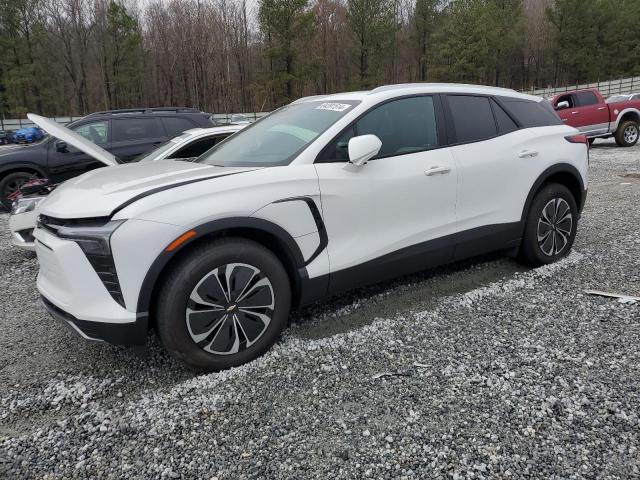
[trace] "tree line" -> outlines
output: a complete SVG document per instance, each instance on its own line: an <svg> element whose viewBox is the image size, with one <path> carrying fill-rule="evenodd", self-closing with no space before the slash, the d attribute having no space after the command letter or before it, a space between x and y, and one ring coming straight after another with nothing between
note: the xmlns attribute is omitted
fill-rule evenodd
<svg viewBox="0 0 640 480"><path fill-rule="evenodd" d="M636 0L257 0L153 0L139 4L132 0L0 0L0 116L21 117L30 111L51 115L76 115L107 109L161 106L190 106L217 113L269 110L301 96L370 88L381 84L428 81L477 83L520 89L595 81L640 74L640 3Z"/></svg>

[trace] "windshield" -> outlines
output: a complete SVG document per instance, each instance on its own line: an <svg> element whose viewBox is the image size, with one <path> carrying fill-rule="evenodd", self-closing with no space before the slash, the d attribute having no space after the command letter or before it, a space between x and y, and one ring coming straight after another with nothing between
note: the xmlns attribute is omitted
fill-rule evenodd
<svg viewBox="0 0 640 480"><path fill-rule="evenodd" d="M140 162L147 162L152 161L160 155L165 153L181 141L189 137L189 135L184 135L184 134L169 140L159 145L159 146L147 153L138 157L135 161Z"/></svg>
<svg viewBox="0 0 640 480"><path fill-rule="evenodd" d="M247 127L240 132L230 137L198 158L196 162L219 166L279 166L288 164L321 134L360 102L351 101L329 102L316 101L288 105L279 109Z"/></svg>

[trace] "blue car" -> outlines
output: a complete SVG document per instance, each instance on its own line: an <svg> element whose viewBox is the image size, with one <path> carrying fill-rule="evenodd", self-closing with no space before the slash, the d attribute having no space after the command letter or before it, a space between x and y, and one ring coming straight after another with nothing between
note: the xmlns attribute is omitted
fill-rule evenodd
<svg viewBox="0 0 640 480"><path fill-rule="evenodd" d="M14 131L12 135L12 139L13 143L33 143L43 138L45 134L39 128L33 127L25 127Z"/></svg>

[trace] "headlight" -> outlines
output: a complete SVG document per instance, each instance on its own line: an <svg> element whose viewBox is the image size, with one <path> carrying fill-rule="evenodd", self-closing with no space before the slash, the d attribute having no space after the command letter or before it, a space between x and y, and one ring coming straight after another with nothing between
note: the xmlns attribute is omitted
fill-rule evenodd
<svg viewBox="0 0 640 480"><path fill-rule="evenodd" d="M11 214L14 215L31 212L47 197L25 197L17 200L13 202L12 207Z"/></svg>
<svg viewBox="0 0 640 480"><path fill-rule="evenodd" d="M74 241L77 243L87 256L92 255L96 255L111 256L110 238L113 233L125 220L113 220L106 222L96 222L93 224L89 222L84 222L75 225L71 223L58 227L56 233L58 237Z"/></svg>

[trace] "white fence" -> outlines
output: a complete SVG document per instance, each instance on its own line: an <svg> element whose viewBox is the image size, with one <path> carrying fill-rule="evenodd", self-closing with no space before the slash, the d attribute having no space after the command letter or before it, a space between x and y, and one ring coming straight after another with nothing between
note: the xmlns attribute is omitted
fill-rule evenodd
<svg viewBox="0 0 640 480"><path fill-rule="evenodd" d="M221 123L227 123L233 120L240 120L243 116L250 121L254 121L264 116L270 112L253 112L249 113L225 114L212 114L212 117L217 121ZM27 119L4 119L0 118L0 129L12 131L20 128L36 126L32 122ZM83 117L76 116L68 117L52 117L52 119L61 124L65 125Z"/></svg>
<svg viewBox="0 0 640 480"><path fill-rule="evenodd" d="M25 127L30 127L35 126L32 122L27 119L0 119L0 129L10 131ZM69 123L82 117L52 117L55 121L64 125Z"/></svg>
<svg viewBox="0 0 640 480"><path fill-rule="evenodd" d="M525 93L546 97L553 96L559 93L580 89L591 88L597 88L605 98L617 94L627 94L640 92L640 77L630 77L586 84L557 87L550 87L542 89L534 89L524 90Z"/></svg>
<svg viewBox="0 0 640 480"><path fill-rule="evenodd" d="M554 87L550 87L539 89L534 88L525 90L523 92L535 95L546 97L552 96L556 94L579 89L590 88L598 88L605 98L612 95L634 93L640 92L640 76L585 84ZM220 114L211 114L216 121L223 123L228 123L233 117L240 116L244 116L252 122L264 116L270 112L252 112L248 113ZM35 126L27 119L4 119L0 118L0 129L5 130L13 130L24 127ZM80 117L54 117L53 119L59 123L66 124L79 119Z"/></svg>

